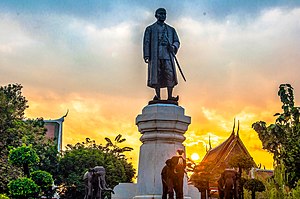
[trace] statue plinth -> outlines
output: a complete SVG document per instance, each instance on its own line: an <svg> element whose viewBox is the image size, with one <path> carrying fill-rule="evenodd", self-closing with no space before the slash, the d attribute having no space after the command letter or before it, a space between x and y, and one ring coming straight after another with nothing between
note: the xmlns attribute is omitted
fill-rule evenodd
<svg viewBox="0 0 300 199"><path fill-rule="evenodd" d="M185 148L182 143L185 139L184 134L188 128L188 127L191 122L191 117L184 115L184 108L173 104L152 104L147 106L142 110L142 114L137 116L136 121L138 128L142 135L140 139L143 144L142 144L140 148L138 172L137 191L137 196L133 199L150 198L161 198L162 190L161 172L163 167L165 166L165 161L175 155L177 150L181 149L185 151ZM185 177L184 190L185 195L187 195L187 180Z"/></svg>
<svg viewBox="0 0 300 199"><path fill-rule="evenodd" d="M152 100L148 102L148 105L157 104L171 104L179 106L178 105L178 101L170 100Z"/></svg>

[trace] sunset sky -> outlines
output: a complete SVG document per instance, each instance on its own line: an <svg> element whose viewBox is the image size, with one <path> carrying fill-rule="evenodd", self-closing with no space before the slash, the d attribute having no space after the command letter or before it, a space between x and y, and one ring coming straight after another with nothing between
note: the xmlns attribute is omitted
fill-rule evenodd
<svg viewBox="0 0 300 199"><path fill-rule="evenodd" d="M113 138L120 133L127 139L126 144L135 148L129 155L136 168L141 136L135 124L135 118L154 95L154 91L146 86L147 67L142 58L142 41L145 27L155 21L154 13L157 8L164 7L167 11L167 23L175 27L180 38L181 46L177 55L187 80L185 83L179 75L179 85L175 87L174 94L180 96L179 105L185 108L186 115L191 116L192 122L186 134L185 144L188 157L196 151L202 159L205 154L205 148L210 135L213 148L224 141L231 134L234 118L240 121L240 136L256 163L260 163L268 168L272 168L272 156L263 150L259 139L251 124L262 119L268 123L274 122L274 113L281 111L281 104L277 93L280 83L291 83L295 90L295 100L300 99L300 0L270 1L258 0L247 1L233 0L181 1L167 0L163 1L113 0L101 1L81 0L41 0L37 1L23 0L1 0L0 5L0 86L18 82L24 86L23 93L29 101L29 107L25 116L32 118L57 119L64 115L69 108L69 115L64 119L63 144L81 142L87 137L95 139L97 143L104 143L104 137Z"/></svg>

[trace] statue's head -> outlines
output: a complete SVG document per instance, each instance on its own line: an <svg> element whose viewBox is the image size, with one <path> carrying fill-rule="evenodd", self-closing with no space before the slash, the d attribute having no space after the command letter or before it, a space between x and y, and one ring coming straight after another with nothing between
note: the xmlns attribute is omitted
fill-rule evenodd
<svg viewBox="0 0 300 199"><path fill-rule="evenodd" d="M100 176L105 175L105 168L102 166L97 166L93 168L95 174Z"/></svg>
<svg viewBox="0 0 300 199"><path fill-rule="evenodd" d="M181 156L184 155L184 150L180 149L178 149L177 152L177 154Z"/></svg>
<svg viewBox="0 0 300 199"><path fill-rule="evenodd" d="M165 160L167 161L165 162L167 166L171 167L172 165L172 160L171 159L167 159L169 160Z"/></svg>
<svg viewBox="0 0 300 199"><path fill-rule="evenodd" d="M158 8L155 12L155 17L156 17L158 21L163 22L166 20L166 9L164 8Z"/></svg>

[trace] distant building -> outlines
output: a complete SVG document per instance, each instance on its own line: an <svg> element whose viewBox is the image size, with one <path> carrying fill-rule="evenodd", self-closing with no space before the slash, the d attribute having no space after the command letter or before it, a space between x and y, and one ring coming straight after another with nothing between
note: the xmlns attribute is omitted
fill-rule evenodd
<svg viewBox="0 0 300 199"><path fill-rule="evenodd" d="M252 168L250 172L250 176L251 178L264 179L264 180L268 178L269 178L274 175L274 170L270 170L257 168Z"/></svg>
<svg viewBox="0 0 300 199"><path fill-rule="evenodd" d="M44 120L45 124L45 128L47 129L46 136L47 137L54 140L55 144L57 144L57 150L60 151L61 151L62 147L62 140L63 126L64 118L67 116L68 112L65 115L58 119L50 120Z"/></svg>

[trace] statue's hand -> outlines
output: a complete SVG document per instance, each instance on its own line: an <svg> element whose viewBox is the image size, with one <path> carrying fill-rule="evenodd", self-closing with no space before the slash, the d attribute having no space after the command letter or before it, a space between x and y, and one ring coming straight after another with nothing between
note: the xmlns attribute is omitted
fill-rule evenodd
<svg viewBox="0 0 300 199"><path fill-rule="evenodd" d="M149 57L144 57L144 59L145 63L149 63Z"/></svg>
<svg viewBox="0 0 300 199"><path fill-rule="evenodd" d="M173 45L169 45L168 48L169 52L174 53L174 55L176 51L176 47Z"/></svg>

